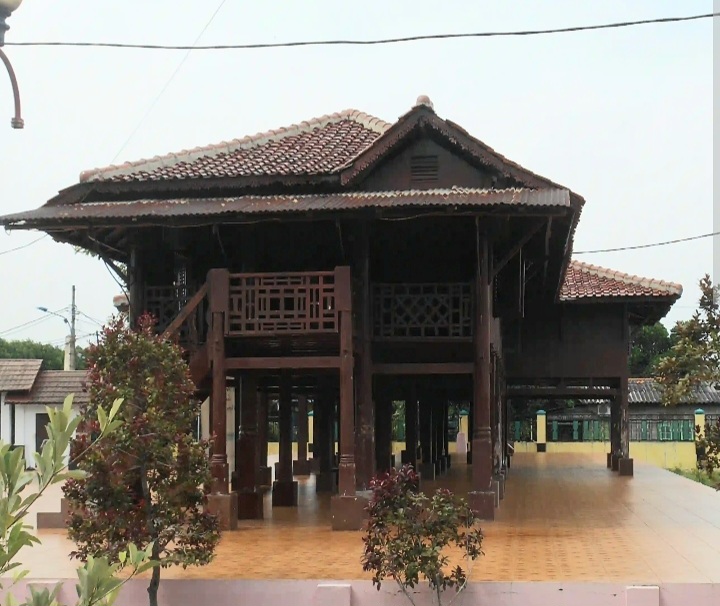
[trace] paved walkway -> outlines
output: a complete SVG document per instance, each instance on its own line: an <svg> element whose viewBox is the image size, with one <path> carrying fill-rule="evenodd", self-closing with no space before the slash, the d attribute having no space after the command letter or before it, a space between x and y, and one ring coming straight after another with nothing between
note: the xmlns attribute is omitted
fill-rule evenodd
<svg viewBox="0 0 720 606"><path fill-rule="evenodd" d="M484 556L473 567L472 580L515 581L582 581L643 583L676 582L720 582L720 493L667 471L644 465L636 466L635 478L622 478L606 469L604 459L576 455L575 454L516 454L505 494L494 523L485 524ZM329 528L329 498L315 498L313 479L301 481L300 507L272 510L266 498L266 521L241 523L238 531L225 533L213 563L205 568L163 570L163 578L262 579L368 579L361 569L362 535L358 532L332 532ZM61 531L40 533L44 546L33 548L26 558L34 577L56 578L73 576L73 564L66 559L71 546ZM460 493L467 490L470 469L457 463L449 476L438 482ZM437 484L426 483L426 491Z"/></svg>

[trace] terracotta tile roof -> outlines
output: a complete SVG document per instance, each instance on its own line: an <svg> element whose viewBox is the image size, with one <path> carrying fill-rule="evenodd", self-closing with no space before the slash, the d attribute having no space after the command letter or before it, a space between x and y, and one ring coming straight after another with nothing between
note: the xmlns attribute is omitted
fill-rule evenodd
<svg viewBox="0 0 720 606"><path fill-rule="evenodd" d="M560 293L560 300L565 301L593 298L655 297L679 297L682 293L682 285L674 283L636 276L573 260L568 267L564 283Z"/></svg>
<svg viewBox="0 0 720 606"><path fill-rule="evenodd" d="M70 394L75 394L74 404L81 405L88 403L88 395L84 388L86 370L70 371L46 370L39 373L30 393L19 396L6 396L6 403L49 405L62 405L66 397Z"/></svg>
<svg viewBox="0 0 720 606"><path fill-rule="evenodd" d="M392 125L355 109L319 117L298 124L246 137L148 159L82 172L79 181L155 181L215 177L229 177L271 175L306 175L331 173L361 153Z"/></svg>
<svg viewBox="0 0 720 606"><path fill-rule="evenodd" d="M659 404L662 399L662 386L651 378L630 378L628 384L628 400L630 404ZM711 382L704 382L697 385L689 396L683 399L682 403L695 405L706 404L710 404L715 405L720 404L720 390Z"/></svg>
<svg viewBox="0 0 720 606"><path fill-rule="evenodd" d="M17 391L29 391L32 387L39 372L43 361L35 359L0 359L0 392Z"/></svg>
<svg viewBox="0 0 720 606"><path fill-rule="evenodd" d="M454 187L442 189L371 192L348 192L328 194L258 196L248 196L217 198L184 198L168 200L140 200L124 202L90 202L56 206L45 206L36 210L3 217L7 224L24 225L41 224L45 221L72 223L76 221L116 219L215 216L219 215L349 210L365 208L396 208L404 206L426 207L477 206L522 206L570 207L570 192L562 189L519 189L515 188L498 190Z"/></svg>

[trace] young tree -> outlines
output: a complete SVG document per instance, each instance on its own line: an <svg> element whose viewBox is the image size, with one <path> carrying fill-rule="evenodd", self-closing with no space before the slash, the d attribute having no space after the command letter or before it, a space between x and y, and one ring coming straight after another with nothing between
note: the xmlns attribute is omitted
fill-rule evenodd
<svg viewBox="0 0 720 606"><path fill-rule="evenodd" d="M634 330L631 338L630 369L631 377L651 377L657 364L664 354L668 352L671 346L671 337L666 328L661 322L651 325L646 325Z"/></svg>
<svg viewBox="0 0 720 606"><path fill-rule="evenodd" d="M434 601L440 606L446 589L452 588L456 597L467 585L468 572L459 565L452 568L447 550L453 548L462 552L469 565L482 554L481 547L483 536L477 525L478 519L466 502L453 496L450 491L439 489L431 498L418 491L419 478L410 464L371 479L372 496L367 509L369 515L367 535L363 537L365 551L362 559L363 570L372 572L374 585L380 590L383 580L393 580L411 604L416 605L411 590L421 583L421 576L427 581Z"/></svg>
<svg viewBox="0 0 720 606"><path fill-rule="evenodd" d="M17 559L20 549L40 543L39 539L28 531L32 528L23 523L31 507L51 485L84 475L79 471L69 471L64 461L69 442L80 421L78 417L72 418L72 395L66 398L62 409L46 408L50 421L47 428L49 438L40 453L35 453L34 459L37 463L36 470L25 470L23 447L12 447L0 440L0 577L15 569L13 585L28 573ZM78 572L77 592L79 597L78 606L112 606L122 585L139 573L155 565L148 557L147 552L140 552L131 545L128 551L121 556L121 563L112 565L105 559L90 559ZM62 585L58 584L53 590L46 588L39 590L30 587L30 598L19 606L57 606L56 597ZM89 445L90 450L117 426L114 418L121 404L119 400L114 403L108 414L100 409L98 419L99 433L96 442ZM131 573L123 580L117 579L116 574L125 563L131 566ZM18 604L9 592L5 597L5 605ZM0 589L6 589L1 583Z"/></svg>
<svg viewBox="0 0 720 606"><path fill-rule="evenodd" d="M694 387L704 381L720 382L720 316L712 283L709 276L705 275L700 281L701 296L698 307L690 320L678 322L673 331L672 337L674 342L668 353L659 360L656 367L656 379L663 387L663 403L667 405L676 405L691 393Z"/></svg>
<svg viewBox="0 0 720 606"><path fill-rule="evenodd" d="M163 567L202 565L210 562L219 539L218 519L205 511L206 500L204 488L210 484L209 462L206 453L207 443L195 440L192 429L201 406L194 396L194 387L179 347L155 334L153 318L146 316L139 319L137 330L131 330L123 318L114 319L103 331L99 343L88 350L88 381L89 403L83 412L91 419L99 408L119 397L125 402L117 429L79 462L78 468L88 473L86 478L67 481L64 490L70 506L69 536L78 546L73 556L85 561L91 556L106 556L114 562L131 541L142 547L152 544L151 556ZM73 451L83 450L98 424L93 422L72 442ZM161 567L155 567L148 588L150 606L156 606Z"/></svg>

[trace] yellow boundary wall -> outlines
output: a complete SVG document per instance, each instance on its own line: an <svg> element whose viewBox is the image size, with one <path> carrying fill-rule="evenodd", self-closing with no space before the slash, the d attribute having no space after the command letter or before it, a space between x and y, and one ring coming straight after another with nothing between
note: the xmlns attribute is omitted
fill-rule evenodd
<svg viewBox="0 0 720 606"><path fill-rule="evenodd" d="M686 470L696 469L697 464L695 446L695 442L673 442L669 441L657 442L630 442L630 457L637 461L668 469L680 468ZM546 448L548 453L603 454L610 451L610 442L547 442ZM515 452L537 452L537 444L533 442L515 442Z"/></svg>

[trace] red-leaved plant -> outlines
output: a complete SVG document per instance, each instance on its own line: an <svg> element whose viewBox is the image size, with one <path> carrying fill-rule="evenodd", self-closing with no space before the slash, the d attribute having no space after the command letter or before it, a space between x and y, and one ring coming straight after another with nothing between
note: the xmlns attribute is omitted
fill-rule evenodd
<svg viewBox="0 0 720 606"><path fill-rule="evenodd" d="M211 560L219 538L218 519L205 511L206 499L204 488L211 482L206 442L195 440L193 426L200 410L193 383L179 346L156 335L153 317L140 317L137 330L131 329L123 318L114 319L103 331L98 345L91 346L88 355L89 368L87 382L89 401L83 411L85 418L71 444L71 456L86 451L88 443L99 430L97 419L100 406L107 410L118 397L124 400L121 412L117 415L118 427L78 460L78 468L87 473L83 479L69 479L63 488L71 512L68 522L69 535L78 547L71 555L85 562L89 556L104 556L117 563L131 542L142 548L152 543L152 559L161 563L153 571L148 589L150 606L156 606L161 567L203 565Z"/></svg>
<svg viewBox="0 0 720 606"><path fill-rule="evenodd" d="M406 465L398 470L394 469L371 479L372 496L367 509L368 514L367 533L363 538L365 550L362 560L363 570L371 572L373 584L380 590L382 582L387 579L394 581L411 604L415 605L412 590L424 581L428 583L434 601L440 606L446 589L454 590L451 602L467 585L470 564L483 554L481 550L483 535L477 524L478 519L465 500L455 497L449 490L439 489L430 498L418 490L419 478L411 465ZM449 550L462 555L467 564L468 570L459 565L451 566Z"/></svg>

